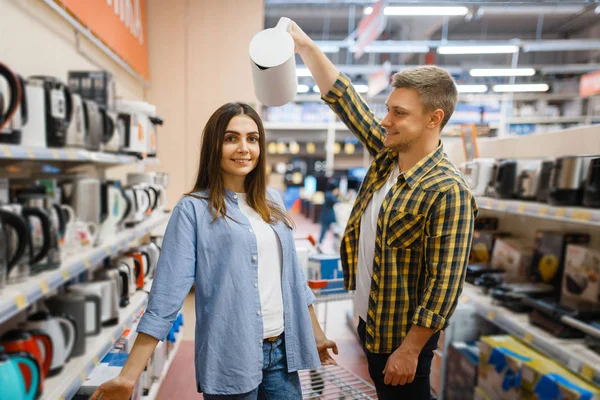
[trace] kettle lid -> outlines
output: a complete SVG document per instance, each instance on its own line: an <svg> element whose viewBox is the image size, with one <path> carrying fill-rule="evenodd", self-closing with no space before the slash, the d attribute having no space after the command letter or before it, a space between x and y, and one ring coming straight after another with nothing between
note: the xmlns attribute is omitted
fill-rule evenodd
<svg viewBox="0 0 600 400"><path fill-rule="evenodd" d="M292 37L287 31L291 22L288 18L282 17L275 28L269 28L257 33L252 39L249 46L249 54L252 61L260 67L265 68L275 67L284 64L289 58L294 56L294 41Z"/></svg>

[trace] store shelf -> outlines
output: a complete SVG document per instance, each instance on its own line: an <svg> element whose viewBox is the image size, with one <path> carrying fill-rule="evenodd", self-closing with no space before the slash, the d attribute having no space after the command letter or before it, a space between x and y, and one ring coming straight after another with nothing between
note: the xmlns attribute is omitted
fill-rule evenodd
<svg viewBox="0 0 600 400"><path fill-rule="evenodd" d="M0 301L0 324L11 318L22 310L63 285L72 278L87 270L94 268L106 257L114 256L120 252L133 246L140 239L151 232L155 227L165 223L170 215L163 212L156 212L146 220L135 227L119 233L111 240L98 247L94 247L66 259L57 270L46 271L34 276L29 277L22 283L9 285L4 288Z"/></svg>
<svg viewBox="0 0 600 400"><path fill-rule="evenodd" d="M508 121L509 124L550 124L573 123L585 123L588 117L584 116L568 117L563 116L559 117L553 117L523 116L521 117L510 117Z"/></svg>
<svg viewBox="0 0 600 400"><path fill-rule="evenodd" d="M183 332L181 332L175 343L173 348L170 353L169 357L164 366L162 371L161 371L159 380L153 383L149 391L147 396L142 397L143 400L153 400L157 399L158 394L163 382L179 349L181 343L183 339Z"/></svg>
<svg viewBox="0 0 600 400"><path fill-rule="evenodd" d="M477 205L482 209L506 212L515 214L556 220L566 222L590 225L595 226L600 226L600 209L596 209L579 207L558 207L536 202L530 202L514 200L503 200L484 197L477 197Z"/></svg>
<svg viewBox="0 0 600 400"><path fill-rule="evenodd" d="M68 400L72 398L94 369L105 356L113 347L115 343L125 330L134 328L133 323L146 307L148 295L145 291L139 291L131 298L129 306L119 310L119 323L115 326L103 328L98 336L86 338L86 354L72 359L65 366L61 373L44 381L44 391L42 396L42 400L46 399L50 400Z"/></svg>
<svg viewBox="0 0 600 400"><path fill-rule="evenodd" d="M138 157L131 155L97 152L93 152L82 149L66 148L55 148L31 147L12 145L0 145L0 160L12 159L13 160L27 160L50 161L83 162L88 162L112 164L128 164L140 161Z"/></svg>
<svg viewBox="0 0 600 400"><path fill-rule="evenodd" d="M473 306L479 315L498 326L505 331L515 336L583 378L600 385L600 356L583 345L582 340L569 340L559 339L534 326L529 322L527 314L518 314L492 303L492 298L481 293L479 288L466 282L459 302Z"/></svg>

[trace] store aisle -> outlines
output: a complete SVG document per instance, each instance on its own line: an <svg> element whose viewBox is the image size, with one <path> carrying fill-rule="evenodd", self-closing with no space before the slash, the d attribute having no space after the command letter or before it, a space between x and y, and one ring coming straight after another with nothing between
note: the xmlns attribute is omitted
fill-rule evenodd
<svg viewBox="0 0 600 400"><path fill-rule="evenodd" d="M194 326L195 322L194 303L194 295L190 292L184 303L183 311L184 315L184 334L183 341L158 395L157 400L176 398L183 399L198 399L203 398L196 393L195 382L194 359ZM328 304L326 333L330 339L336 341L340 353L336 358L338 364L351 371L370 382L368 374L367 363L354 329L349 328L347 314L352 308L351 301L343 301ZM311 222L299 214L294 214L294 220L296 224L296 235L301 236L311 234L317 238L320 231L320 226ZM330 250L333 246L333 239L330 231L323 242L323 249ZM322 324L324 316L324 304L319 304L316 309Z"/></svg>

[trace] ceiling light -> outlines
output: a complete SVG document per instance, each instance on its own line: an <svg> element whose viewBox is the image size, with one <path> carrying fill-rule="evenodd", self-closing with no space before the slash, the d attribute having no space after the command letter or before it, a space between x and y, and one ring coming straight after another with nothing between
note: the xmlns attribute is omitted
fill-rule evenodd
<svg viewBox="0 0 600 400"><path fill-rule="evenodd" d="M313 92L316 93L320 93L320 90L318 85L314 85L312 89Z"/></svg>
<svg viewBox="0 0 600 400"><path fill-rule="evenodd" d="M327 44L326 43L324 44L318 44L319 49L324 53L335 53L339 52L340 48L339 46Z"/></svg>
<svg viewBox="0 0 600 400"><path fill-rule="evenodd" d="M400 44L392 42L388 44L384 41L379 41L379 42L365 46L364 53L427 53L430 51L430 47L424 44L423 45L415 44ZM351 49L352 53L357 51L357 46L353 46Z"/></svg>
<svg viewBox="0 0 600 400"><path fill-rule="evenodd" d="M536 71L534 68L486 68L482 69L470 69L470 76L481 77L509 76L531 76L535 75Z"/></svg>
<svg viewBox="0 0 600 400"><path fill-rule="evenodd" d="M389 6L384 8L384 14L394 16L464 16L469 12L468 8L463 6L447 6L443 7L425 6L420 7L418 6ZM373 11L373 7L365 7L363 11L365 15L370 15Z"/></svg>
<svg viewBox="0 0 600 400"><path fill-rule="evenodd" d="M563 51L581 51L600 50L600 40L590 39L574 39L572 40L546 40L538 42L537 41L525 42L522 49L526 52L541 52L548 51L546 52Z"/></svg>
<svg viewBox="0 0 600 400"><path fill-rule="evenodd" d="M487 85L479 84L475 84L473 85L457 85L457 91L460 93L484 93L488 91L488 87Z"/></svg>
<svg viewBox="0 0 600 400"><path fill-rule="evenodd" d="M536 15L543 14L575 14L584 10L585 6L575 5L538 5L528 6L513 5L509 6L485 6L480 8L484 15L498 14L499 15L513 15L536 14Z"/></svg>
<svg viewBox="0 0 600 400"><path fill-rule="evenodd" d="M517 45L496 45L482 46L473 45L469 46L441 46L436 49L439 54L499 54L514 53L518 52L519 48Z"/></svg>
<svg viewBox="0 0 600 400"><path fill-rule="evenodd" d="M297 93L307 93L310 89L308 85L300 84L297 87Z"/></svg>
<svg viewBox="0 0 600 400"><path fill-rule="evenodd" d="M493 92L545 92L549 90L549 86L546 84L503 84L499 85L493 85Z"/></svg>
<svg viewBox="0 0 600 400"><path fill-rule="evenodd" d="M359 84L355 84L354 86L355 90L359 93L367 93L368 91L368 85Z"/></svg>
<svg viewBox="0 0 600 400"><path fill-rule="evenodd" d="M310 70L307 68L297 68L296 73L297 76L300 77L308 77L312 76Z"/></svg>

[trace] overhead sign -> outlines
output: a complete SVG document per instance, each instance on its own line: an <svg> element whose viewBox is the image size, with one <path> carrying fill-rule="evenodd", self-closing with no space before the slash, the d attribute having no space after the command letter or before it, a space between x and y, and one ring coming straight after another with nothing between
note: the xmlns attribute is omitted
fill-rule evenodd
<svg viewBox="0 0 600 400"><path fill-rule="evenodd" d="M378 94L389 86L389 79L391 71L391 63L388 61L386 61L381 69L377 72L369 76L368 81L368 89L367 96L370 97L376 96Z"/></svg>
<svg viewBox="0 0 600 400"><path fill-rule="evenodd" d="M600 94L600 71L594 71L596 72L589 73L582 76L580 82L580 96L585 97Z"/></svg>
<svg viewBox="0 0 600 400"><path fill-rule="evenodd" d="M358 34L354 52L354 58L357 59L363 55L365 47L379 37L385 28L387 20L384 11L384 0L379 0L373 7L373 11L361 20L357 29Z"/></svg>
<svg viewBox="0 0 600 400"><path fill-rule="evenodd" d="M145 79L149 79L146 15L146 0L53 0L65 8L83 25L89 29L99 39L111 49L134 70Z"/></svg>

